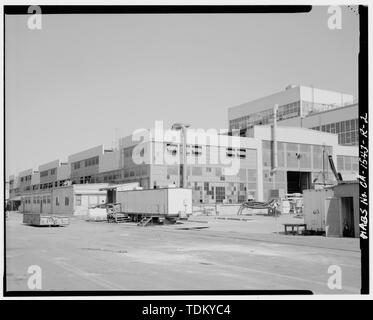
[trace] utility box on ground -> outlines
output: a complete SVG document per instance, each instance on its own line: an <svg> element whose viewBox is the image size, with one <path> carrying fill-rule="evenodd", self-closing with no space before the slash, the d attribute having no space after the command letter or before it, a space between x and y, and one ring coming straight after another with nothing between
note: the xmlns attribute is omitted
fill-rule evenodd
<svg viewBox="0 0 373 320"><path fill-rule="evenodd" d="M36 226L65 226L69 224L69 217L56 215L51 215L36 213L23 213L23 223L26 224Z"/></svg>
<svg viewBox="0 0 373 320"><path fill-rule="evenodd" d="M326 202L326 199L333 196L333 191L330 189L312 189L303 191L304 213L304 221L307 226L307 230L311 230L317 232L324 232L326 224L326 217L328 210L329 206Z"/></svg>

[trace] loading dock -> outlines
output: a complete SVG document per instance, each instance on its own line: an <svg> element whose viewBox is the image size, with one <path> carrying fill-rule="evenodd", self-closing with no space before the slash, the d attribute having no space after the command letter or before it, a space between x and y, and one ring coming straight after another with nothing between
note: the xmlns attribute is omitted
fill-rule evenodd
<svg viewBox="0 0 373 320"><path fill-rule="evenodd" d="M287 193L291 194L298 193L303 193L303 190L310 189L311 185L311 173L309 172L297 171L287 171Z"/></svg>

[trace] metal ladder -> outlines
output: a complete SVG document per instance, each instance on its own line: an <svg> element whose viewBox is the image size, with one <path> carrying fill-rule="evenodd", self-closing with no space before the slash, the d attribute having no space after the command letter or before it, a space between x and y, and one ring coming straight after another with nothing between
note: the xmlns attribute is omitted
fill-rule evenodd
<svg viewBox="0 0 373 320"><path fill-rule="evenodd" d="M144 227L149 223L152 221L152 217L146 216L147 217L143 217L139 223L136 225L140 226L144 226Z"/></svg>

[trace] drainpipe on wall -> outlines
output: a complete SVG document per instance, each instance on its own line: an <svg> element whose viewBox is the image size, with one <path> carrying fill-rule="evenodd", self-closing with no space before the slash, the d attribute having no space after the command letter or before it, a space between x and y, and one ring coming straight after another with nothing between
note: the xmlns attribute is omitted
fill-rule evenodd
<svg viewBox="0 0 373 320"><path fill-rule="evenodd" d="M272 129L272 133L273 151L273 155L272 168L271 172L272 174L276 172L277 171L278 163L278 151L277 144L277 120L278 104L275 104L273 109L274 117Z"/></svg>

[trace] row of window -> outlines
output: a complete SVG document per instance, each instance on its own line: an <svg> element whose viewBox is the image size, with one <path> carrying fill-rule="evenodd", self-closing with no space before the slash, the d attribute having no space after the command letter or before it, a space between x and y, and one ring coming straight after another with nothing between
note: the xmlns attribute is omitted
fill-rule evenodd
<svg viewBox="0 0 373 320"><path fill-rule="evenodd" d="M41 196L27 197L23 198L23 203L27 204L31 204L31 202L34 204L39 204L41 203L46 204L50 204L51 202L51 196L49 195L44 195L46 196ZM69 197L64 196L64 202L65 206L68 206L70 202L70 201ZM57 207L58 206L60 205L60 201L58 195L55 199L55 203ZM81 198L80 201L81 203Z"/></svg>
<svg viewBox="0 0 373 320"><path fill-rule="evenodd" d="M20 181L21 179L21 182L26 181L31 181L31 175L26 175L28 176L21 177Z"/></svg>
<svg viewBox="0 0 373 320"><path fill-rule="evenodd" d="M110 182L116 181L120 180L124 178L135 177L140 177L145 176L149 173L146 166L142 166L140 167L139 167L124 169L122 173L118 171L103 175L104 176L82 176L73 180L73 183L77 183L84 184L89 183Z"/></svg>
<svg viewBox="0 0 373 320"><path fill-rule="evenodd" d="M51 196L49 195L45 195L43 196L23 197L21 201L25 204L32 204L30 203L37 204L50 204L51 202ZM75 194L75 202L76 206L81 206L82 204L82 196L81 194L77 194L76 196ZM66 196L62 198L64 199L63 203L66 207L70 205L70 197ZM55 200L55 205L57 206L61 206L63 202L60 202L60 197L56 195ZM97 199L96 204L100 202L98 196Z"/></svg>
<svg viewBox="0 0 373 320"><path fill-rule="evenodd" d="M121 175L120 173L116 173L118 174L105 175L103 179L105 183L106 182L119 180L121 179Z"/></svg>
<svg viewBox="0 0 373 320"><path fill-rule="evenodd" d="M64 196L66 197L64 197L64 202L65 206L69 206L70 201L69 197ZM55 202L56 206L60 206L60 200L58 196L55 198Z"/></svg>
<svg viewBox="0 0 373 320"><path fill-rule="evenodd" d="M278 167L285 167L310 169L311 167L318 170L322 168L323 164L323 158L322 160L323 150L323 146L317 145L313 145L290 143L284 143L278 142L277 163ZM270 141L263 141L263 164L266 168L272 166L272 153L271 149L272 147ZM327 153L332 154L332 147L326 145L325 149ZM324 165L327 165L328 162L325 153Z"/></svg>
<svg viewBox="0 0 373 320"><path fill-rule="evenodd" d="M186 145L186 154L188 155L192 154L194 156L198 156L202 155L202 146L200 145ZM176 144L167 143L166 146L166 150L169 155L175 156L178 154L177 149L178 149L178 145Z"/></svg>
<svg viewBox="0 0 373 320"><path fill-rule="evenodd" d="M97 165L99 164L99 157L97 156L92 158L91 158L84 161L85 163L85 167L87 167Z"/></svg>
<svg viewBox="0 0 373 320"><path fill-rule="evenodd" d="M50 204L51 202L51 197L48 195L44 195L46 196L38 196L30 197L26 197L22 199L23 203L27 204L31 204L31 201L33 204L37 204L41 203L46 204L46 203Z"/></svg>
<svg viewBox="0 0 373 320"><path fill-rule="evenodd" d="M226 151L226 156L229 157L236 157L244 159L246 158L246 149L242 148L234 149L236 148L227 148Z"/></svg>
<svg viewBox="0 0 373 320"><path fill-rule="evenodd" d="M359 166L358 157L346 156L337 156L337 170L344 171L356 171L356 173L359 169Z"/></svg>
<svg viewBox="0 0 373 320"><path fill-rule="evenodd" d="M88 167L100 164L99 163L99 158L100 157L97 156L84 160L84 166L87 167ZM82 165L83 161L78 161L73 163L72 164L72 168L73 170L77 170L81 168L81 163Z"/></svg>
<svg viewBox="0 0 373 320"><path fill-rule="evenodd" d="M33 191L38 190L50 189L51 188L60 186L60 187L65 185L67 180L60 180L58 181L52 182L41 184L33 185L32 188ZM30 190L30 189L31 188L27 189Z"/></svg>
<svg viewBox="0 0 373 320"><path fill-rule="evenodd" d="M344 145L357 145L359 137L358 130L358 119L353 119L349 120L343 121L310 128L314 130L326 132L338 134L338 143Z"/></svg>
<svg viewBox="0 0 373 320"><path fill-rule="evenodd" d="M230 147L226 148L226 156L229 157L237 157L243 159L247 158L246 157L246 149L242 148L233 148ZM199 156L202 155L202 146L198 145L192 145L194 146L187 145L187 155L193 154L191 155L195 156ZM167 151L169 155L176 156L177 154L177 145L172 144L168 143L170 144L167 144Z"/></svg>
<svg viewBox="0 0 373 320"><path fill-rule="evenodd" d="M334 109L341 106L339 106L335 104L326 104L311 102L302 100L302 111L303 115L307 115L309 114L322 112Z"/></svg>
<svg viewBox="0 0 373 320"><path fill-rule="evenodd" d="M326 132L333 133L343 133L357 130L358 128L358 119L352 119L350 120L342 121L334 123L326 124L321 126L317 126L310 129Z"/></svg>
<svg viewBox="0 0 373 320"><path fill-rule="evenodd" d="M41 171L40 173L40 177L43 177L48 176L49 172L48 170L44 170L46 171Z"/></svg>
<svg viewBox="0 0 373 320"><path fill-rule="evenodd" d="M274 109L270 108L265 110L252 114L241 117L236 119L230 120L230 130L249 128L255 125L265 125L273 122L273 110ZM300 115L300 102L299 101L291 103L279 107L277 113L277 120L281 121L290 118L296 117Z"/></svg>

